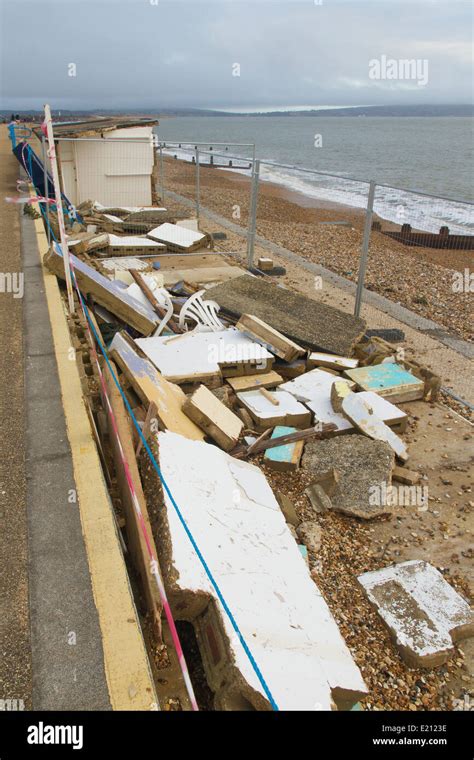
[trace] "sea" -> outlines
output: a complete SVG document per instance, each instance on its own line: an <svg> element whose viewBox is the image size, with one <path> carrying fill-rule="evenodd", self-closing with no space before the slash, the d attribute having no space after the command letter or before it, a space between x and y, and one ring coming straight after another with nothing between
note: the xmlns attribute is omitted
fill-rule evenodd
<svg viewBox="0 0 474 760"><path fill-rule="evenodd" d="M447 225L451 233L474 234L474 204L473 118L467 117L432 117L306 116L296 113L289 116L181 116L161 119L157 129L159 139L168 144L164 152L190 162L196 143L200 143L201 161L207 162L212 151L215 164L227 163L233 155L233 170L249 174L247 159L252 157L253 147L219 146L215 143L255 143L255 156L261 160L260 175L262 181L272 182L303 194L308 198L366 209L370 179L378 183L375 191L374 210L381 218L399 224L408 223L418 229L435 232L443 225Z"/></svg>

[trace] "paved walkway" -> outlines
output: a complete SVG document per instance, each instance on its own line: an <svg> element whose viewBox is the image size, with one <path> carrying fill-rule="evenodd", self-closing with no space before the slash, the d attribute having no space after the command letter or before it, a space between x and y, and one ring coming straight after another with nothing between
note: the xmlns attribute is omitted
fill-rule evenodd
<svg viewBox="0 0 474 760"><path fill-rule="evenodd" d="M26 482L25 461L23 337L22 322L22 299L2 288L0 300L0 442L2 453L0 457L0 699L22 699L26 708L31 707L31 669L29 631L27 565ZM16 195L16 183L18 176L18 164L13 156L5 128L0 128L0 163L2 167L0 178L0 272L2 279L20 273L22 269L20 245L20 206L4 202L5 197Z"/></svg>

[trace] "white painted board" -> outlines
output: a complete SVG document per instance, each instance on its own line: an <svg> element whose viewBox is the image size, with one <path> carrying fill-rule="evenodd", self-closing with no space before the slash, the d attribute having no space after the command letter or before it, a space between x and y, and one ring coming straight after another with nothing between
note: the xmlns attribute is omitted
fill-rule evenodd
<svg viewBox="0 0 474 760"><path fill-rule="evenodd" d="M313 581L266 478L257 466L233 458L215 446L202 442L188 440L174 433L158 433L160 467L164 478L242 633L277 705L280 710L328 710L333 708L331 691L338 688L352 693L354 702L367 691L362 677L319 590ZM177 570L176 588L215 597L215 592L183 528L166 491L164 497L171 544L170 564ZM250 688L265 696L263 688L221 603L215 600L235 661L235 665Z"/></svg>
<svg viewBox="0 0 474 760"><path fill-rule="evenodd" d="M152 230L146 235L151 239L160 241L166 244L171 244L180 247L184 249L194 245L200 241L204 241L205 235L199 232L180 226L169 223L163 223Z"/></svg>
<svg viewBox="0 0 474 760"><path fill-rule="evenodd" d="M258 390L254 390L237 393L238 398L250 412L254 413L258 418L265 419L275 418L279 415L298 415L308 413L307 407L295 399L293 395L287 392L279 390L269 392L273 398L279 402L278 405L273 404L265 395Z"/></svg>
<svg viewBox="0 0 474 760"><path fill-rule="evenodd" d="M137 344L159 370L165 378L172 381L185 377L191 378L195 375L210 374L219 372L219 364L264 362L273 359L273 355L263 347L246 337L235 328L231 327L217 332L200 332L185 334L172 340L168 337L152 337L136 340Z"/></svg>

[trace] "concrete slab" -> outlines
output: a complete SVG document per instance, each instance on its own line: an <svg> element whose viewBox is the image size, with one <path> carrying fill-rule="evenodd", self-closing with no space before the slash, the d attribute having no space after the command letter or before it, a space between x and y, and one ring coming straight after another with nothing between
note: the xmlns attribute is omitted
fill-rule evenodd
<svg viewBox="0 0 474 760"><path fill-rule="evenodd" d="M283 710L325 710L350 707L367 689L320 591L309 576L308 569L263 473L254 465L234 459L213 445L189 440L169 432L157 435L160 465L163 476L220 588L279 708ZM167 493L160 488L162 506L157 538L161 555L168 560L163 565L170 600L177 617L192 621L196 628L208 680L216 695L216 706L226 709L270 709L268 698L186 534ZM149 481L149 491L156 494L156 484Z"/></svg>
<svg viewBox="0 0 474 760"><path fill-rule="evenodd" d="M339 472L339 479L331 495L332 508L345 514L365 519L390 515L393 509L381 499L377 498L383 491L381 484L390 485L394 456L388 444L378 441L374 441L364 436L354 434L346 436L340 436L326 440L306 442L301 464L302 468L317 475L333 468Z"/></svg>
<svg viewBox="0 0 474 760"><path fill-rule="evenodd" d="M467 637L474 635L474 614L465 599L458 594L435 567L422 560L412 560L361 575L359 581L389 629L402 658L412 667L436 667L445 662L454 652L453 643Z"/></svg>

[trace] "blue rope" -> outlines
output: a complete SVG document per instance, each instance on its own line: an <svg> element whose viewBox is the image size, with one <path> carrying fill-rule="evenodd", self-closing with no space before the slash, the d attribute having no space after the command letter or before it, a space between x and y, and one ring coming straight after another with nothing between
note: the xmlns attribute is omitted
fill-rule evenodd
<svg viewBox="0 0 474 760"><path fill-rule="evenodd" d="M109 359L108 354L99 337L89 314L89 310L79 290L75 275L74 269L72 268L74 283L88 322L116 386L129 413L156 472L161 482L196 553L223 607L262 686L274 711L278 711L279 709L255 659L211 571L199 548L193 535L188 527L180 510L165 480L139 424L114 372Z"/></svg>

